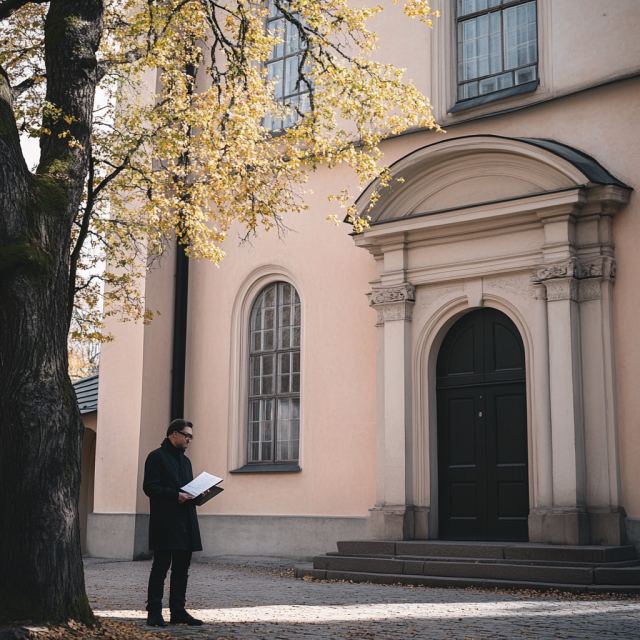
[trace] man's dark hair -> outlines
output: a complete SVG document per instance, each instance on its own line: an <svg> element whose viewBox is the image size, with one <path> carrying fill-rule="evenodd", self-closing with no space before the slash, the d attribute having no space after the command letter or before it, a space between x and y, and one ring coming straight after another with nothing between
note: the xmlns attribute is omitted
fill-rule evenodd
<svg viewBox="0 0 640 640"><path fill-rule="evenodd" d="M167 430L166 436L168 437L175 431L181 431L185 427L193 428L193 424L187 420L181 419L174 419L170 424Z"/></svg>

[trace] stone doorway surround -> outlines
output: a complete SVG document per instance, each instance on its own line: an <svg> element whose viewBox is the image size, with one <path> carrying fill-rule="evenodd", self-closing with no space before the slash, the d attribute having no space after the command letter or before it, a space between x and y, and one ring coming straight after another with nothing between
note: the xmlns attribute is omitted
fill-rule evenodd
<svg viewBox="0 0 640 640"><path fill-rule="evenodd" d="M524 340L527 374L530 510L528 525L530 542L619 545L625 543L624 510L621 506L612 317L612 299L616 270L612 232L613 216L628 202L630 189L588 156L554 141L478 136L448 139L412 152L391 166L392 177L403 179L381 190L379 201L371 212L371 227L354 237L356 245L368 250L377 261L378 275L368 299L377 313L377 496L366 525L368 539L436 539L438 530L435 364L442 338L457 319L470 310L487 305L506 313L516 325ZM358 202L364 211L377 184L372 184Z"/></svg>

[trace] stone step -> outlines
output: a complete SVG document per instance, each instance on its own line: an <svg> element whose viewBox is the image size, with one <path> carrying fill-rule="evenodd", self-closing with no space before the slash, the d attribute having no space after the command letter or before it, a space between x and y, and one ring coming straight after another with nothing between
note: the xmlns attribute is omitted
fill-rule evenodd
<svg viewBox="0 0 640 640"><path fill-rule="evenodd" d="M400 555L396 556L379 554L360 554L354 556L337 552L328 552L326 556L341 557L376 558L381 559L394 559L406 561L418 561L427 562L431 561L452 562L459 562L462 560L472 561L478 563L501 564L515 564L560 567L572 567L595 568L597 567L612 568L640 567L640 559L628 560L617 562L605 562L601 563L593 562L572 562L540 560L519 560L499 558L470 558L435 556L408 556Z"/></svg>
<svg viewBox="0 0 640 640"><path fill-rule="evenodd" d="M541 566L514 564L485 563L470 561L447 562L437 561L419 561L411 560L337 556L319 556L314 559L314 569L333 571L387 574L422 575L436 577L465 578L523 581L538 583L594 584L594 569L589 568Z"/></svg>
<svg viewBox="0 0 640 640"><path fill-rule="evenodd" d="M578 584L534 582L513 580L434 576L348 571L313 569L306 567L296 567L295 574L296 578L303 578L307 576L321 580L331 580L357 582L367 582L381 584L394 584L431 587L460 588L474 587L488 589L522 590L527 589L539 591L556 591L578 593L615 593L640 594L640 586L632 584Z"/></svg>
<svg viewBox="0 0 640 640"><path fill-rule="evenodd" d="M600 546L596 545L580 546L556 545L529 543L435 541L400 541L365 540L361 541L338 541L338 552L342 555L356 556L361 555L377 555L460 558L521 560L555 562L590 563L597 564L628 561L637 559L635 547L631 545L623 546Z"/></svg>

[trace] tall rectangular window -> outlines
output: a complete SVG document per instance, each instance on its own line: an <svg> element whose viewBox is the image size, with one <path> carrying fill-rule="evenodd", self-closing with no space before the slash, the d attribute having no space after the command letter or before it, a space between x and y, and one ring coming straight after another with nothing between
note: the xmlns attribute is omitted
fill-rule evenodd
<svg viewBox="0 0 640 640"><path fill-rule="evenodd" d="M537 24L536 0L457 0L458 80L458 100L467 100L534 81L538 79Z"/></svg>
<svg viewBox="0 0 640 640"><path fill-rule="evenodd" d="M297 290L289 283L279 282L267 286L258 296L252 308L250 321L248 459L249 463L282 462L297 461L299 457L301 346L301 306Z"/></svg>
<svg viewBox="0 0 640 640"><path fill-rule="evenodd" d="M287 128L293 125L300 117L296 110L303 114L309 112L309 85L303 80L298 79L304 51L304 44L300 38L297 26L287 21L272 0L269 1L269 16L267 22L267 28L270 34L278 37L282 40L273 47L267 66L267 79L270 83L275 81L274 96L275 100L285 106L290 107L288 115L284 118L268 115L264 121L264 126L271 130Z"/></svg>

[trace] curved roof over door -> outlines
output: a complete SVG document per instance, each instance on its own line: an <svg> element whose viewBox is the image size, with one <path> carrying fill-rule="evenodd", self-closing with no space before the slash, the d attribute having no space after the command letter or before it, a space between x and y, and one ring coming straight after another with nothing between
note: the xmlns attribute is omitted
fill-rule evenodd
<svg viewBox="0 0 640 640"><path fill-rule="evenodd" d="M370 211L372 225L400 218L427 215L459 208L517 199L592 185L613 185L627 189L626 185L612 175L593 158L568 146L551 140L528 138L511 138L489 135L479 135L447 139L418 149L397 161L390 168L393 178L389 186L380 190L380 199ZM361 213L365 213L372 194L379 184L373 182L357 201Z"/></svg>

